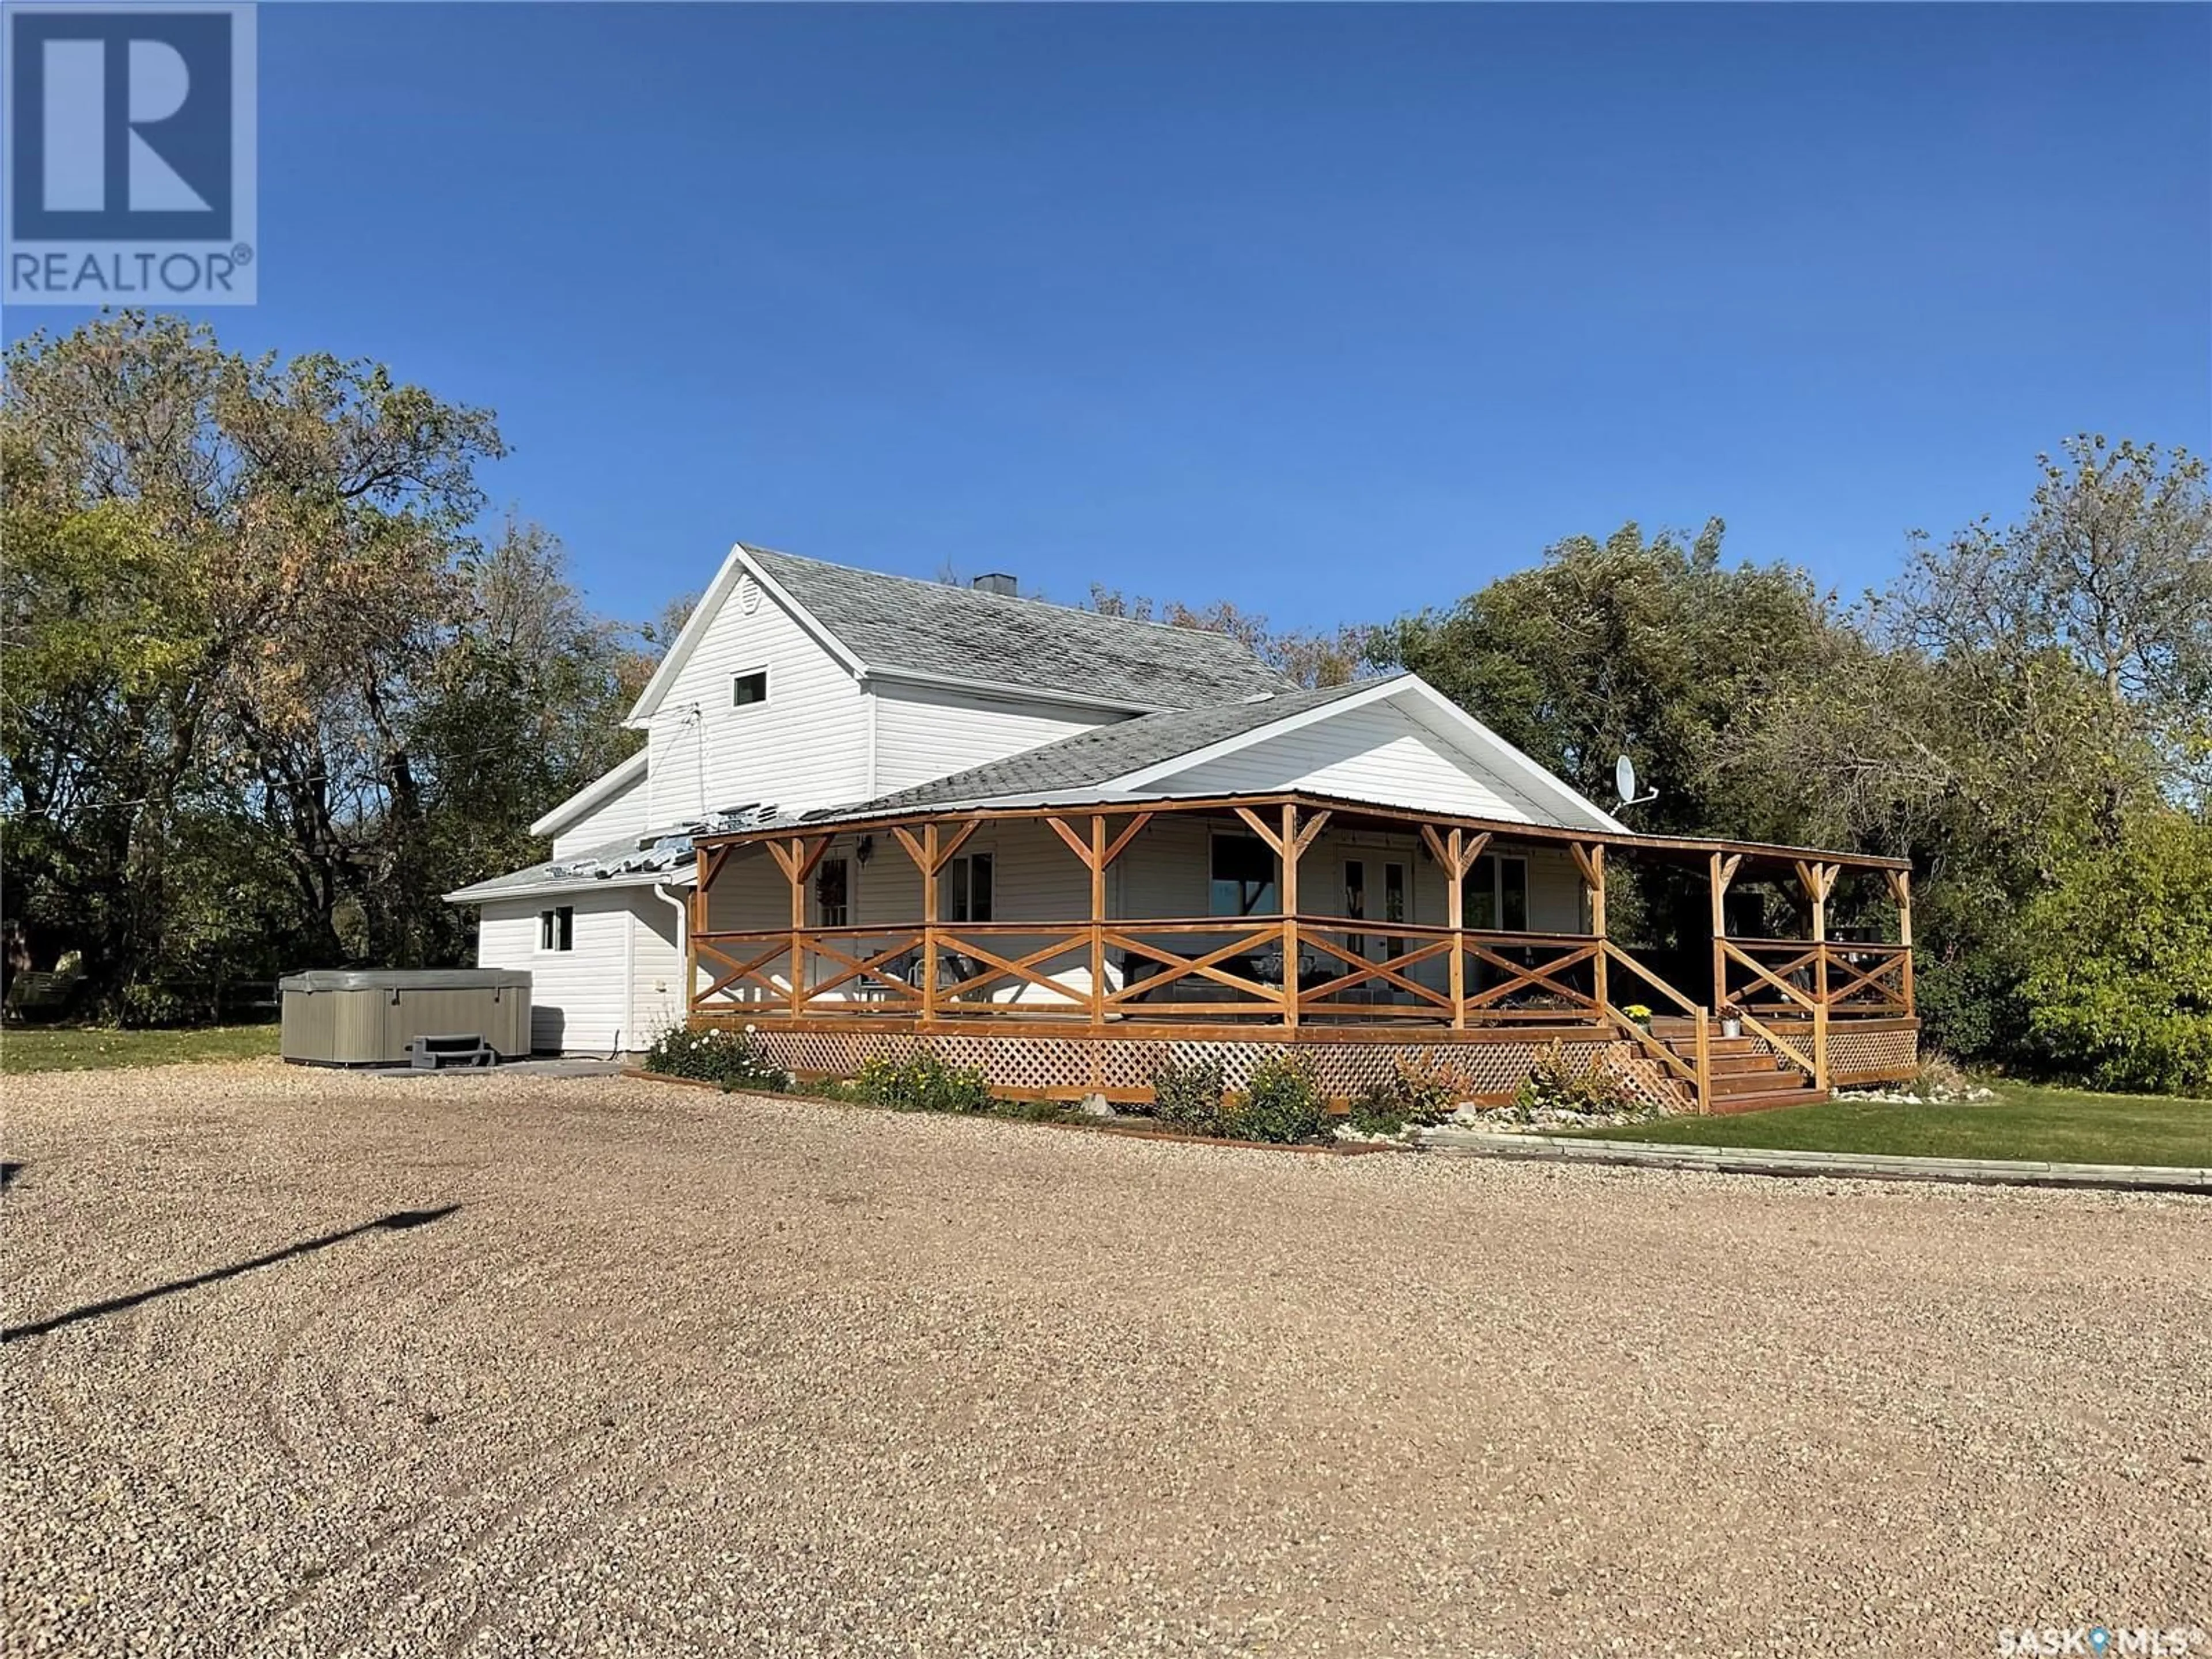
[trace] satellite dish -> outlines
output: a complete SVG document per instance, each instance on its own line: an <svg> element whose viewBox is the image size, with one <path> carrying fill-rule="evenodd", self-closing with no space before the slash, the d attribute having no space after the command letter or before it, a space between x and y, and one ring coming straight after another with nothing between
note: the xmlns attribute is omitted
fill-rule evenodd
<svg viewBox="0 0 2212 1659"><path fill-rule="evenodd" d="M1616 759L1615 781L1620 806L1624 808L1643 805L1657 799L1659 793L1656 788L1639 797L1637 793L1638 781L1633 761L1625 752Z"/></svg>

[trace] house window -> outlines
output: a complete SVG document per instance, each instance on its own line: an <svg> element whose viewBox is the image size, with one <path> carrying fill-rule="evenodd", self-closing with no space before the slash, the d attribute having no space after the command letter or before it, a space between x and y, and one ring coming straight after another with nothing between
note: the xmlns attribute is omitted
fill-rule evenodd
<svg viewBox="0 0 2212 1659"><path fill-rule="evenodd" d="M1244 916L1276 914L1279 909L1274 854L1257 838L1248 835L1222 834L1213 836L1211 849L1210 915L1216 916Z"/></svg>
<svg viewBox="0 0 2212 1659"><path fill-rule="evenodd" d="M540 911L540 951L565 952L573 950L574 926L574 907L558 907Z"/></svg>
<svg viewBox="0 0 2212 1659"><path fill-rule="evenodd" d="M766 669L734 675L732 682L732 707L742 707L764 702L768 695L768 677Z"/></svg>
<svg viewBox="0 0 2212 1659"><path fill-rule="evenodd" d="M814 880L817 925L824 927L842 927L850 924L851 876L849 860L843 857L824 858L817 868Z"/></svg>
<svg viewBox="0 0 2212 1659"><path fill-rule="evenodd" d="M949 922L988 922L994 920L994 857L988 852L956 857L945 870L940 914Z"/></svg>
<svg viewBox="0 0 2212 1659"><path fill-rule="evenodd" d="M1526 858L1485 854L1478 859L1466 878L1462 896L1463 926L1482 931L1525 932L1528 926L1528 866Z"/></svg>

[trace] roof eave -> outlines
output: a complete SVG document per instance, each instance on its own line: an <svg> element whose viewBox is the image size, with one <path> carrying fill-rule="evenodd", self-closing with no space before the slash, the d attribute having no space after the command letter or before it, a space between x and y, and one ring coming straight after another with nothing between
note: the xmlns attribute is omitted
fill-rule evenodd
<svg viewBox="0 0 2212 1659"><path fill-rule="evenodd" d="M497 900L544 896L581 891L636 888L659 885L691 885L696 882L696 867L687 865L658 872L640 872L621 876L568 878L505 888L481 883L441 895L444 902L458 904L479 904Z"/></svg>
<svg viewBox="0 0 2212 1659"><path fill-rule="evenodd" d="M605 799L644 776L648 763L648 750L642 748L556 806L529 826L531 835L543 836L553 836Z"/></svg>
<svg viewBox="0 0 2212 1659"><path fill-rule="evenodd" d="M772 836L846 833L927 819L991 815L1035 816L1088 807L1129 812L1219 801L1255 805L1290 803L1354 815L1464 827L1511 840L1604 844L1687 854L1740 853L1764 860L1838 862L1851 867L1911 871L1911 860L1887 855L1716 837L1646 835L1627 829L1609 830L1494 818L1293 788L1243 791L1127 791L1100 786L1071 787L1064 790L1014 793L957 802L797 818L697 838L697 845L741 844Z"/></svg>

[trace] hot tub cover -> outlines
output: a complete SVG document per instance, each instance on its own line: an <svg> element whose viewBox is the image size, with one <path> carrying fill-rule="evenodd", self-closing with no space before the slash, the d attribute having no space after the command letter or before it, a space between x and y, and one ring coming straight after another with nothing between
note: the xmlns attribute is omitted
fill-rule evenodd
<svg viewBox="0 0 2212 1659"><path fill-rule="evenodd" d="M371 990L457 990L500 988L530 988L532 975L526 970L474 968L408 970L341 969L311 970L286 976L277 983L280 992L328 992Z"/></svg>

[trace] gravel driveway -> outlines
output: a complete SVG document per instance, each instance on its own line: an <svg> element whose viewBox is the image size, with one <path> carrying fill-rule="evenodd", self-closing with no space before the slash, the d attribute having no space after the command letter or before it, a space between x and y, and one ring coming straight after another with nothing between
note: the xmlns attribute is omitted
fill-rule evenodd
<svg viewBox="0 0 2212 1659"><path fill-rule="evenodd" d="M2212 1624L2212 1204L2198 1199L1864 1185L1387 1157L1333 1158L1142 1143L1015 1124L908 1117L603 1079L367 1079L253 1064L7 1080L4 1322L4 1511L0 1522L7 1652L839 1654L1996 1652L2005 1626Z"/></svg>

